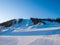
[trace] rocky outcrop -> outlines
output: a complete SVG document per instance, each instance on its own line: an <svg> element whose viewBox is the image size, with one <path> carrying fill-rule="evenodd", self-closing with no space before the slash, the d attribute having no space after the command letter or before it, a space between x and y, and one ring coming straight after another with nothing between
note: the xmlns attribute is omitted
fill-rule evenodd
<svg viewBox="0 0 60 45"><path fill-rule="evenodd" d="M16 23L16 19L12 19L14 20L7 21L0 24L0 26L8 27L13 26L11 25Z"/></svg>

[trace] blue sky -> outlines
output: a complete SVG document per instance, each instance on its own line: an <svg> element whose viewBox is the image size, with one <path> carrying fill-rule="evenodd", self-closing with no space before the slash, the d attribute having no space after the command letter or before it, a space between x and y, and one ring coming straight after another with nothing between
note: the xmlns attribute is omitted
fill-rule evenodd
<svg viewBox="0 0 60 45"><path fill-rule="evenodd" d="M0 0L0 23L11 19L18 18L28 18L32 17L39 18L59 18L60 16L60 0Z"/></svg>

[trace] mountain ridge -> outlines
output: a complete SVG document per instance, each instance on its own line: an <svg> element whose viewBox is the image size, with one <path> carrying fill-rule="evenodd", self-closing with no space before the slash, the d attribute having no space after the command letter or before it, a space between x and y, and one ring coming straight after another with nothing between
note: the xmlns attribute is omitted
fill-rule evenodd
<svg viewBox="0 0 60 45"><path fill-rule="evenodd" d="M33 34L40 32L38 35L41 33L40 31L45 32L45 33L42 33L45 34L46 33L47 35L49 31L52 31L52 35L54 30L54 33L56 32L57 33L58 32L58 34L60 34L59 32L60 32L59 30L60 30L60 23L58 18L58 22L57 19L54 20L54 19L38 19L38 18L31 18L31 19L14 19L0 24L0 33L2 34L2 33L5 34L6 33L7 35L11 33L11 34L18 34L19 35L19 33L18 32L20 32L21 35L21 32L26 32L27 33L29 32L29 34L33 32ZM34 33L34 32L36 32ZM56 30L56 31L55 31ZM59 31L59 32L58 32ZM51 34L51 33L50 34Z"/></svg>

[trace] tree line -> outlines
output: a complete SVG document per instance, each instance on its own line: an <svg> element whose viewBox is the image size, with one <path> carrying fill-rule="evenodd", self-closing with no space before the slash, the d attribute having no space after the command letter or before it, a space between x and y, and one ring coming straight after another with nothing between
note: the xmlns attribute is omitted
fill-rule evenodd
<svg viewBox="0 0 60 45"><path fill-rule="evenodd" d="M39 23L47 24L45 22L45 21L56 22L60 23L60 18L52 19L49 18L47 19L35 18L30 18L30 19L35 25ZM9 27L16 23L17 22L16 19L13 19L2 23L0 23L0 26ZM18 19L18 24L22 22L23 19Z"/></svg>
<svg viewBox="0 0 60 45"><path fill-rule="evenodd" d="M60 23L60 18L52 19L49 18L47 19L35 18L30 18L30 21L31 19L33 23L36 24L40 23L47 24L43 21L55 22L56 22Z"/></svg>
<svg viewBox="0 0 60 45"><path fill-rule="evenodd" d="M0 23L0 26L9 27L13 25L14 23L15 25L17 21L15 20L17 19L13 19L2 23ZM18 23L20 23L22 20L23 19L18 19Z"/></svg>

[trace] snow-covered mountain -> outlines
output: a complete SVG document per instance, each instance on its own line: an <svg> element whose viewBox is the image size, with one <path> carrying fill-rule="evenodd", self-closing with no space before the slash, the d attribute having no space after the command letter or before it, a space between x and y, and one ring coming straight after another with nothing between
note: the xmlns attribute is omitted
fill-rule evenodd
<svg viewBox="0 0 60 45"><path fill-rule="evenodd" d="M0 26L0 35L41 35L39 34L43 35L54 34L60 34L60 23L54 20L53 21L48 19L40 19L33 18L29 19L15 19L5 22L1 23Z"/></svg>

